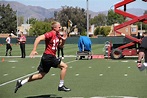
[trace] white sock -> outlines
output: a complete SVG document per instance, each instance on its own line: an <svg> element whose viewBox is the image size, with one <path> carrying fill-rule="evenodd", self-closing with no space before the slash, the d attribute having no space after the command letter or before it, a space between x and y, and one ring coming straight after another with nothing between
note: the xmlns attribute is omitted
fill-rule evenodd
<svg viewBox="0 0 147 98"><path fill-rule="evenodd" d="M143 63L145 67L147 67L147 63L145 63L147 62Z"/></svg>
<svg viewBox="0 0 147 98"><path fill-rule="evenodd" d="M25 79L21 81L21 85L23 85L28 82L28 79Z"/></svg>
<svg viewBox="0 0 147 98"><path fill-rule="evenodd" d="M64 80L60 80L59 87L62 87L64 83Z"/></svg>

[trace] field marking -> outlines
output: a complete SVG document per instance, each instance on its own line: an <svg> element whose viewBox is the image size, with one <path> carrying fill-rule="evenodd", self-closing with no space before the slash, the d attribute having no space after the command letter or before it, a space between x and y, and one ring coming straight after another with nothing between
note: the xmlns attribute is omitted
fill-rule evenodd
<svg viewBox="0 0 147 98"><path fill-rule="evenodd" d="M103 76L103 74L99 74L99 76Z"/></svg>
<svg viewBox="0 0 147 98"><path fill-rule="evenodd" d="M31 73L21 77L15 79L4 83L0 84L0 87L5 85L16 81L23 78L27 77L36 73L38 73L38 71ZM65 63L68 64L76 61L78 60L75 60L71 61Z"/></svg>
<svg viewBox="0 0 147 98"><path fill-rule="evenodd" d="M31 73L26 75L13 80L0 84L0 87L13 82L18 80L29 76L34 74L38 72L38 71Z"/></svg>
<svg viewBox="0 0 147 98"><path fill-rule="evenodd" d="M11 67L14 68L15 68L15 66Z"/></svg>
<svg viewBox="0 0 147 98"><path fill-rule="evenodd" d="M78 72L76 75L75 73L75 76L79 76Z"/></svg>
<svg viewBox="0 0 147 98"><path fill-rule="evenodd" d="M66 62L66 64L67 64L74 62L79 60L74 60L72 61Z"/></svg>
<svg viewBox="0 0 147 98"><path fill-rule="evenodd" d="M123 62L130 62L126 60L127 61L120 61Z"/></svg>
<svg viewBox="0 0 147 98"><path fill-rule="evenodd" d="M21 56L0 56L0 57L9 58L13 58L11 57L16 58L21 58ZM76 55L66 55L63 57L76 57ZM37 57L42 57L42 55L35 55L34 58ZM26 56L26 58L30 58L30 56Z"/></svg>
<svg viewBox="0 0 147 98"><path fill-rule="evenodd" d="M132 68L130 67L129 65L128 69Z"/></svg>
<svg viewBox="0 0 147 98"><path fill-rule="evenodd" d="M9 74L5 74L2 76L7 76Z"/></svg>
<svg viewBox="0 0 147 98"><path fill-rule="evenodd" d="M112 68L110 67L109 65L108 69Z"/></svg>
<svg viewBox="0 0 147 98"><path fill-rule="evenodd" d="M16 60L8 60L8 62L14 63L15 62L19 62Z"/></svg>
<svg viewBox="0 0 147 98"><path fill-rule="evenodd" d="M100 96L95 96L97 97L89 97L92 98L139 98L137 97L125 96L102 96L104 97Z"/></svg>
<svg viewBox="0 0 147 98"><path fill-rule="evenodd" d="M90 65L89 68L92 68Z"/></svg>
<svg viewBox="0 0 147 98"><path fill-rule="evenodd" d="M129 74L125 74L123 75L127 77L128 75Z"/></svg>
<svg viewBox="0 0 147 98"><path fill-rule="evenodd" d="M51 74L51 76L55 76L57 74Z"/></svg>

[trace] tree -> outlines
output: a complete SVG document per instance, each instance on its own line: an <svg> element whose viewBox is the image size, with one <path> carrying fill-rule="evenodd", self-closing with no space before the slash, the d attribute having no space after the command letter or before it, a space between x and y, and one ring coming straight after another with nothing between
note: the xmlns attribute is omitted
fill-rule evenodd
<svg viewBox="0 0 147 98"><path fill-rule="evenodd" d="M107 17L105 14L101 13L100 14L99 13L97 17L96 15L93 19L90 20L90 24L94 24L96 26L102 26L106 25Z"/></svg>
<svg viewBox="0 0 147 98"><path fill-rule="evenodd" d="M109 26L100 26L96 27L96 29L94 31L94 35L100 35L107 36L109 33L111 29L111 27Z"/></svg>
<svg viewBox="0 0 147 98"><path fill-rule="evenodd" d="M47 22L52 22L56 20L52 17L53 18L46 18L42 21Z"/></svg>
<svg viewBox="0 0 147 98"><path fill-rule="evenodd" d="M18 26L21 26L24 22L24 17L23 16L19 16L18 18L17 16L18 20L17 23L18 21Z"/></svg>
<svg viewBox="0 0 147 98"><path fill-rule="evenodd" d="M85 34L86 28L86 13L84 9L81 9L77 7L76 8L65 6L61 8L63 9L62 10L58 12L56 16L56 20L60 22L62 26L64 26L68 27L68 20L71 20L73 24L73 26L76 25L76 28L77 26L79 32L83 34L83 31Z"/></svg>
<svg viewBox="0 0 147 98"><path fill-rule="evenodd" d="M113 10L109 10L108 12L107 21L107 25L111 25L115 23L119 23L120 24L124 22L125 20L125 18L123 16L116 13L115 14Z"/></svg>
<svg viewBox="0 0 147 98"><path fill-rule="evenodd" d="M30 18L28 19L27 19L26 23L29 24L35 24L35 22L39 21L35 18Z"/></svg>
<svg viewBox="0 0 147 98"><path fill-rule="evenodd" d="M4 4L2 5L0 5L0 33L12 33L13 32L15 34L14 32L16 32L17 25L16 16L16 11L13 11L12 8L11 9L9 4L5 6Z"/></svg>
<svg viewBox="0 0 147 98"><path fill-rule="evenodd" d="M57 13L59 12L55 11L54 10L54 15L55 21L57 18Z"/></svg>
<svg viewBox="0 0 147 98"><path fill-rule="evenodd" d="M136 22L138 23L134 23L138 26L138 30L146 30L147 28L147 24L142 22ZM147 10L145 10L144 15L147 14Z"/></svg>
<svg viewBox="0 0 147 98"><path fill-rule="evenodd" d="M138 30L146 30L147 28L147 24L146 24L142 22L136 22L138 23L134 23L138 26Z"/></svg>
<svg viewBox="0 0 147 98"><path fill-rule="evenodd" d="M99 25L97 28L96 26L96 29L94 31L94 35L99 35L100 29Z"/></svg>
<svg viewBox="0 0 147 98"><path fill-rule="evenodd" d="M32 26L30 30L29 29L30 35L30 36L34 36L32 35L38 36L43 34L51 30L51 23L48 22L36 21Z"/></svg>

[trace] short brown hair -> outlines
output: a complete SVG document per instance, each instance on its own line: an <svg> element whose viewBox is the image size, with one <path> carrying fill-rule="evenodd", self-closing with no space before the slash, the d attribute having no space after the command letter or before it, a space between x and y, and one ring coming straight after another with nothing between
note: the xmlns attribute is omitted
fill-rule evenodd
<svg viewBox="0 0 147 98"><path fill-rule="evenodd" d="M56 27L57 24L61 24L59 22L55 21L53 23L52 21L51 27L52 29Z"/></svg>

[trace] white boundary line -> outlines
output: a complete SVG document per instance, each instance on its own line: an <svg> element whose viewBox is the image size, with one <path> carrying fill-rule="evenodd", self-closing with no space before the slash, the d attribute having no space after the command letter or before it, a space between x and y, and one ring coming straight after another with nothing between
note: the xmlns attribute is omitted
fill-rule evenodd
<svg viewBox="0 0 147 98"><path fill-rule="evenodd" d="M16 57L20 58L22 56L0 56L0 57L9 58L9 57L14 58L12 57L16 58L14 57L18 58ZM66 55L63 57L76 57L76 55ZM37 57L42 57L42 55L35 55L34 58ZM26 56L26 58L30 58L30 56Z"/></svg>
<svg viewBox="0 0 147 98"><path fill-rule="evenodd" d="M38 73L38 71L31 73L21 77L15 79L4 83L0 84L0 87L13 82L23 78L27 77L36 73ZM66 62L67 64L78 61L76 60L74 60L72 61Z"/></svg>
<svg viewBox="0 0 147 98"><path fill-rule="evenodd" d="M97 96L95 97L89 97L92 98L139 98L137 97L125 96L106 96L100 97L102 96Z"/></svg>
<svg viewBox="0 0 147 98"><path fill-rule="evenodd" d="M34 74L38 72L38 71L31 73L21 77L7 82L0 84L0 87L13 82L26 77Z"/></svg>

